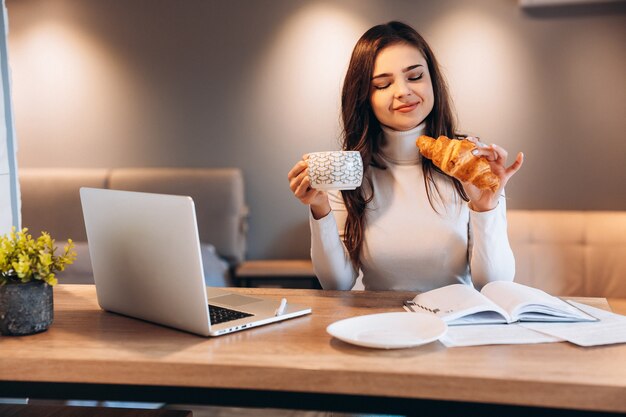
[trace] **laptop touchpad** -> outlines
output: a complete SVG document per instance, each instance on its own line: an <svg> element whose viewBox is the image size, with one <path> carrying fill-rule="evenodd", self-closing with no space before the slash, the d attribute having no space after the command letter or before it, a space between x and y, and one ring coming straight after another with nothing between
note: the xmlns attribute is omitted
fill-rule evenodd
<svg viewBox="0 0 626 417"><path fill-rule="evenodd" d="M234 294L229 294L225 295L211 298L209 298L209 302L213 302L224 305L229 305L235 307L244 305L249 304L254 302L263 301L262 299Z"/></svg>

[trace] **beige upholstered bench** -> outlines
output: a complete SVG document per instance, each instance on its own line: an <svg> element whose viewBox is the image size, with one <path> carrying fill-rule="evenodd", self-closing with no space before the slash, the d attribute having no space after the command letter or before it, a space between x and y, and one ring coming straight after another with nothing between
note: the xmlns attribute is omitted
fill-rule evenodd
<svg viewBox="0 0 626 417"><path fill-rule="evenodd" d="M20 169L19 174L22 202L22 224L35 235L47 230L61 244L70 237L77 243L78 260L59 276L61 283L92 283L92 273L79 194L80 186L192 196L195 204L203 259L207 284L219 286L232 285L231 272L245 258L247 209L244 199L244 184L241 170L232 168L217 169L205 168L140 168L118 169Z"/></svg>
<svg viewBox="0 0 626 417"><path fill-rule="evenodd" d="M509 239L516 258L516 272L515 281L542 289L552 294L577 296L626 297L626 211L561 211L539 210L509 210L508 215Z"/></svg>
<svg viewBox="0 0 626 417"><path fill-rule="evenodd" d="M516 282L539 288L556 295L611 297L626 297L626 211L568 211L546 210L509 210L507 215L509 239L516 259ZM290 285L302 287L315 275L309 259L284 261L272 260L243 262L237 270L238 278L252 285ZM358 281L354 289L363 289ZM281 281L281 277L288 278Z"/></svg>
<svg viewBox="0 0 626 417"><path fill-rule="evenodd" d="M196 204L200 234L206 265L214 267L210 274L219 268L215 255L232 271L237 270L236 281L222 280L222 285L236 284L308 287L316 283L310 259L294 260L255 260L245 262L246 226L247 210L244 200L243 179L241 171L237 169L136 168L129 169L23 169L19 172L22 196L23 224L36 233L45 229L60 241L71 238L78 242L79 261L67 269L76 276L62 278L65 283L80 282L92 276L78 191L81 186L176 194L191 195ZM552 294L580 296L626 297L626 211L508 210L509 237L516 259L516 281L543 289Z"/></svg>

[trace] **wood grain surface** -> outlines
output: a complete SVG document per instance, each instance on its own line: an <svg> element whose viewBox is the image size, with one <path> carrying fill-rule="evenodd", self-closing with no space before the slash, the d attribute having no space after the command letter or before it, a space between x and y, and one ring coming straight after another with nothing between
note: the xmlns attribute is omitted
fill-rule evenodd
<svg viewBox="0 0 626 417"><path fill-rule="evenodd" d="M390 311L401 311L402 301L412 297L414 293L236 288L232 290L241 293L279 298L287 297L290 302L310 305L313 311L311 315L214 338L205 338L104 311L98 307L94 285L60 285L54 288L55 321L47 332L23 337L0 337L0 381L27 381L126 384L248 389L314 393L330 393L397 397L626 412L626 344L591 348L583 348L567 343L446 348L438 342L414 348L397 350L378 350L349 345L331 337L324 329L332 322L353 316ZM626 314L626 299L608 301L615 311ZM593 305L609 308L604 299L579 299Z"/></svg>

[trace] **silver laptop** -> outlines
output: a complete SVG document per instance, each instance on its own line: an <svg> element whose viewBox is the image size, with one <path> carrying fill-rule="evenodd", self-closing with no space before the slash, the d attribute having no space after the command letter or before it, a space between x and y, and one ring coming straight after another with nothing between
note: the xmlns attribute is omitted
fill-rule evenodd
<svg viewBox="0 0 626 417"><path fill-rule="evenodd" d="M199 238L194 205L191 197L89 188L81 188L80 193L98 301L102 309L179 329L204 336L216 336L312 313L310 307L283 302L279 300L238 294L221 289L205 286Z"/></svg>

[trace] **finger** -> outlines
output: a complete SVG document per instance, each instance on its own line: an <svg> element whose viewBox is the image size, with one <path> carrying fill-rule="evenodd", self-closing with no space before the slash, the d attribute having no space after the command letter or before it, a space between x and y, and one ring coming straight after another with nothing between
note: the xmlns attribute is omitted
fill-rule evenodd
<svg viewBox="0 0 626 417"><path fill-rule="evenodd" d="M289 183L289 187L293 193L295 190L299 184L297 177L298 176L292 176L291 173L288 176Z"/></svg>
<svg viewBox="0 0 626 417"><path fill-rule="evenodd" d="M299 176L296 177L299 183L301 183L305 178L309 180L310 180L308 167L306 168L297 175ZM309 182L309 187L310 185L310 181Z"/></svg>
<svg viewBox="0 0 626 417"><path fill-rule="evenodd" d="M487 147L487 145L480 141L480 137L476 136L469 136L465 139L476 145L477 147L482 148Z"/></svg>
<svg viewBox="0 0 626 417"><path fill-rule="evenodd" d="M308 177L308 169L305 168L305 169L301 171L298 175L290 180L290 188L294 193L296 190L300 185L305 177Z"/></svg>
<svg viewBox="0 0 626 417"><path fill-rule="evenodd" d="M494 151L497 156L496 159L501 160L503 165L505 164L508 157L508 152L503 148L498 145L492 143L491 147Z"/></svg>
<svg viewBox="0 0 626 417"><path fill-rule="evenodd" d="M303 161L298 161L288 173L287 177L289 181L298 176L301 172L307 168L307 163Z"/></svg>
<svg viewBox="0 0 626 417"><path fill-rule="evenodd" d="M480 157L485 157L489 162L493 162L497 160L499 156L497 152L490 146L489 147L481 148L476 148L472 150L472 154L475 156Z"/></svg>
<svg viewBox="0 0 626 417"><path fill-rule="evenodd" d="M508 156L508 152L503 148L498 145L493 144L483 148L477 148L472 150L472 154L476 156L483 156L490 162L496 162L503 166L505 165Z"/></svg>
<svg viewBox="0 0 626 417"><path fill-rule="evenodd" d="M307 197L307 193L308 195L311 191L315 191L310 187L310 178L307 176L305 176L300 183L294 192L294 195L301 200Z"/></svg>
<svg viewBox="0 0 626 417"><path fill-rule="evenodd" d="M510 167L506 169L506 173L507 177L511 177L513 175L520 169L523 164L524 160L524 154L521 152L519 152L514 162Z"/></svg>
<svg viewBox="0 0 626 417"><path fill-rule="evenodd" d="M294 178L290 180L289 187L291 191L295 194L295 193L301 182L299 182L297 178Z"/></svg>

